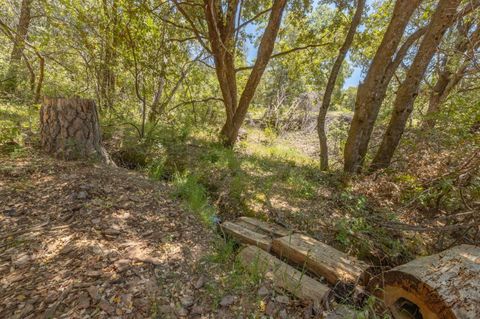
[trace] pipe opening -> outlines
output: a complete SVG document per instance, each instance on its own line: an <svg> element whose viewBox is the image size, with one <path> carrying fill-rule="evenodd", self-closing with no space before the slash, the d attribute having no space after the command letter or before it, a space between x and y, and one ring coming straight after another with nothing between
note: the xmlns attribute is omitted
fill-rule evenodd
<svg viewBox="0 0 480 319"><path fill-rule="evenodd" d="M400 317L398 318L405 319L423 319L420 309L416 304L407 299L402 297L397 300L394 305L395 309L397 313Z"/></svg>

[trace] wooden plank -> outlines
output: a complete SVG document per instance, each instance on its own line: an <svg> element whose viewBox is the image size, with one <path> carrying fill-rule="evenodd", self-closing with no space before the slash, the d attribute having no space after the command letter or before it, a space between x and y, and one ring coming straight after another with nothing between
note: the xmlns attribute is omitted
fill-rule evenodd
<svg viewBox="0 0 480 319"><path fill-rule="evenodd" d="M243 216L238 219L242 221L260 229L275 237L280 237L289 235L291 232L287 229L279 225L272 223L265 222L254 218Z"/></svg>
<svg viewBox="0 0 480 319"><path fill-rule="evenodd" d="M256 226L246 222L240 219L237 219L234 223L250 230L260 234L265 235L271 238L272 237L269 232L263 230Z"/></svg>
<svg viewBox="0 0 480 319"><path fill-rule="evenodd" d="M232 237L232 238L240 243L258 246L266 251L270 251L271 247L271 239L269 236L255 232L242 226L232 222L227 221L220 225L221 229L228 235Z"/></svg>
<svg viewBox="0 0 480 319"><path fill-rule="evenodd" d="M359 261L352 257L310 237L300 234L295 234L275 239L272 241L272 251L280 257L284 257L298 264L303 265L309 270L317 275L325 277L328 282L332 284L339 282L350 284L363 284L363 280L368 266L366 263Z"/></svg>
<svg viewBox="0 0 480 319"><path fill-rule="evenodd" d="M240 262L250 271L255 273L259 271L272 281L275 286L283 289L300 299L313 301L315 308L320 309L330 296L331 292L330 288L289 265L268 253L254 246L248 246L241 251L238 255Z"/></svg>

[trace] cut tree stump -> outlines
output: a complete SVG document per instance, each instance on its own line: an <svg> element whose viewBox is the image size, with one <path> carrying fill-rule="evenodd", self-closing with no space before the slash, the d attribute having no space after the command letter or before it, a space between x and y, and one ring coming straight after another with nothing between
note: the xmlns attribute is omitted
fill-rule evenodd
<svg viewBox="0 0 480 319"><path fill-rule="evenodd" d="M264 273L267 278L272 281L275 286L287 291L299 299L313 301L314 307L320 309L325 302L330 298L331 292L328 286L324 285L300 271L296 269L277 258L257 247L253 246L246 246L238 255L239 260L250 272L255 273L259 272Z"/></svg>
<svg viewBox="0 0 480 319"><path fill-rule="evenodd" d="M220 226L225 233L230 236L235 240L240 243L254 245L266 251L270 251L272 239L268 235L256 232L250 229L238 224L232 222L223 222Z"/></svg>
<svg viewBox="0 0 480 319"><path fill-rule="evenodd" d="M310 237L300 234L291 234L293 235L274 239L272 243L272 250L276 255L290 260L300 265L304 265L309 270L315 274L324 277L329 283L334 284L338 282L350 285L360 284L364 284L365 274L368 268L367 264Z"/></svg>
<svg viewBox="0 0 480 319"><path fill-rule="evenodd" d="M419 258L408 263L397 267L385 273L383 278L377 278L370 283L369 288L382 298L393 314L395 319L417 318L426 319L473 319L480 318L480 247L469 245L460 245L435 255Z"/></svg>
<svg viewBox="0 0 480 319"><path fill-rule="evenodd" d="M113 164L105 149L101 146L101 134L98 117L94 100L75 98L49 98L45 97L40 112L40 129L41 145L44 150L58 158L69 160L80 159L99 159L108 164Z"/></svg>

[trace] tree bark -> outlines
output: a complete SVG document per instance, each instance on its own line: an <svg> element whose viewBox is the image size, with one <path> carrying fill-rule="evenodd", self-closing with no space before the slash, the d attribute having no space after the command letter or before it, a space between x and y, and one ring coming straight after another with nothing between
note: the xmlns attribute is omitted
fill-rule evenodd
<svg viewBox="0 0 480 319"><path fill-rule="evenodd" d="M17 77L23 53L25 46L25 42L27 35L30 23L31 17L31 5L33 0L22 0L21 4L21 8L19 20L14 37L13 46L10 58L9 66L7 71L6 78L4 85L4 90L9 93L13 93L17 87L18 81Z"/></svg>
<svg viewBox="0 0 480 319"><path fill-rule="evenodd" d="M429 63L442 39L444 33L455 21L457 10L461 0L440 0L417 53L412 64L406 74L406 78L399 88L396 97L394 104L394 110L380 146L371 164L371 170L388 167L395 151L403 134L407 121L413 109L414 102L418 94L419 87Z"/></svg>
<svg viewBox="0 0 480 319"><path fill-rule="evenodd" d="M404 32L412 14L419 5L422 0L412 0L410 1L396 1L391 20L380 45L376 53L370 66L369 70L363 83L359 85L355 106L355 110L344 151L344 170L348 172L360 172L368 146L374 123L376 119L389 82L395 70L394 63L400 59L393 59Z"/></svg>
<svg viewBox="0 0 480 319"><path fill-rule="evenodd" d="M102 29L103 35L103 49L99 73L99 86L100 108L109 109L113 108L114 102L116 79L113 67L115 65L116 55L115 44L116 46L117 22L118 18L116 1L114 0L111 5L107 0L103 0L102 4L104 19L106 20Z"/></svg>
<svg viewBox="0 0 480 319"><path fill-rule="evenodd" d="M334 90L337 78L343 62L352 43L358 26L360 23L365 5L365 0L358 0L356 10L352 20L344 42L340 49L331 71L327 84L317 119L317 132L319 137L320 147L320 168L322 171L327 170L329 166L328 161L328 147L325 124L326 117L331 101L331 97Z"/></svg>
<svg viewBox="0 0 480 319"><path fill-rule="evenodd" d="M105 149L101 146L101 133L95 103L93 100L74 98L69 99L61 98L44 98L40 113L40 126L41 146L46 152L59 158L68 160L81 159L99 159L108 164L113 164Z"/></svg>
<svg viewBox="0 0 480 319"><path fill-rule="evenodd" d="M224 104L226 112L226 120L220 132L220 137L225 146L233 147L236 142L239 130L245 118L248 108L263 74L272 54L276 38L281 22L284 9L286 4L286 0L274 0L268 23L266 27L259 46L256 60L246 84L239 99L238 94L235 63L236 31L236 18L238 14L238 0L234 0L228 1L228 5L224 14L222 11L222 4L217 0L204 0L204 12L208 28L208 39L210 43L210 50L214 58L216 74L222 94ZM175 2L177 6L184 16L189 17L176 1Z"/></svg>

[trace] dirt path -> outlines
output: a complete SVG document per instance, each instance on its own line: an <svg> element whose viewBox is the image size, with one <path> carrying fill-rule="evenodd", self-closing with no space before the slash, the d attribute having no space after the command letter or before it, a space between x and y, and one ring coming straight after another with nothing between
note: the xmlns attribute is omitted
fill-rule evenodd
<svg viewBox="0 0 480 319"><path fill-rule="evenodd" d="M139 174L120 169L108 169L88 163L63 162L36 155L31 159L0 158L0 318L143 318L147 317L174 318L188 314L194 317L206 316L210 303L204 290L199 268L202 258L210 252L212 234L204 227L199 227L199 220L183 210L169 195L170 191L166 185L148 180Z"/></svg>

